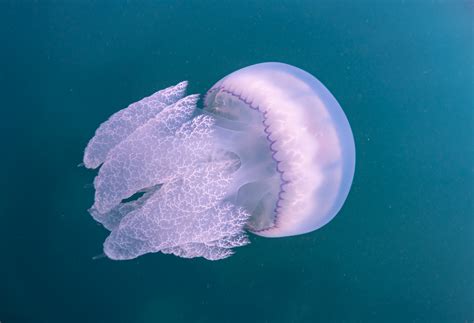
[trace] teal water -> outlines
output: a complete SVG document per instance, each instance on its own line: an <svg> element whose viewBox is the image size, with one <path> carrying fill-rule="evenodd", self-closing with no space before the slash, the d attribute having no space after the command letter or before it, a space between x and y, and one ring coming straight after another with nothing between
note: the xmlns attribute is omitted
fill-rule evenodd
<svg viewBox="0 0 474 323"><path fill-rule="evenodd" d="M0 163L0 323L127 322L473 322L474 318L474 9L473 1L341 1L328 1L0 1L0 24L1 154ZM324 228L305 235L272 240L251 236L252 243L224 261L188 260L161 254L147 255L131 261L93 260L107 234L86 212L93 202L93 172L78 167L85 145L99 124L115 111L155 91L185 79L190 81L190 92L204 93L216 80L241 67L265 61L280 61L295 65L315 75L329 88L346 112L356 140L357 162L353 187L340 214Z"/></svg>

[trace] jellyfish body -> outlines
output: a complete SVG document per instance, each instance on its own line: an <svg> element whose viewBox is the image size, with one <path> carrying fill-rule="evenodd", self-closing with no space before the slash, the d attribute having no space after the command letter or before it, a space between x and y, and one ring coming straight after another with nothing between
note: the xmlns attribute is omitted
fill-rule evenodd
<svg viewBox="0 0 474 323"><path fill-rule="evenodd" d="M118 112L99 127L85 150L84 163L89 169L102 165L94 182L96 200L89 213L111 232L104 244L104 253L111 259L131 259L146 253L159 251L189 258L201 256L211 260L222 259L232 254L232 248L248 244L246 230L262 236L277 237L301 234L315 230L330 221L341 208L348 194L354 173L355 155L353 136L348 122L340 106L327 89L313 76L295 67L280 63L264 63L247 67L228 75L213 86L205 97L204 110L196 109L197 95L184 96L187 83L183 82L154 94ZM126 202L138 192L143 194L139 197Z"/></svg>

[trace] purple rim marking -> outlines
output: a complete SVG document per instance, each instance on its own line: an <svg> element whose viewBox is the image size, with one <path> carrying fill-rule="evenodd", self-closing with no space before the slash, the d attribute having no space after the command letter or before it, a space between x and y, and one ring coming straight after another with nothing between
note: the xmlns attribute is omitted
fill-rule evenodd
<svg viewBox="0 0 474 323"><path fill-rule="evenodd" d="M260 105L255 106L252 101L248 100L242 97L242 93L238 94L228 89L221 85L215 88L210 89L206 94L204 98L204 107L207 108L207 104L206 101L209 95L215 92L221 91L230 95L238 99L247 105L248 107L261 113L262 117L262 122L266 136L272 156L272 158L276 163L276 171L280 174L280 178L281 182L277 201L274 209L273 226L271 227L258 230L251 230L254 232L262 232L273 229L278 227L279 212L282 208L281 203L284 199L281 195L286 192L283 187L291 182L291 181L283 179L284 171L280 169L280 165L282 161L276 160L275 155L278 151L273 148L273 146L276 142L276 140L271 139L272 132L269 130L270 126L267 122L268 118L267 117L268 112L261 109Z"/></svg>

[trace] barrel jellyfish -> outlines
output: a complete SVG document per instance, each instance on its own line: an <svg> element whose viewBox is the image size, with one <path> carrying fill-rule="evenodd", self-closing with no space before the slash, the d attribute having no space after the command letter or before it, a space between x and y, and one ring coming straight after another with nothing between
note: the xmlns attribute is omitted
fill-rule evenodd
<svg viewBox="0 0 474 323"><path fill-rule="evenodd" d="M350 190L355 169L355 151L353 135L346 116L337 101L321 82L307 72L293 66L281 63L262 63L240 69L217 82L206 94L202 108L196 108L199 95L185 95L187 82L183 82L155 93L115 113L99 127L85 149L83 162L86 168L100 168L94 182L95 193L94 204L89 210L92 217L110 231L103 245L105 255L113 260L131 259L147 253L161 252L187 258L202 257L211 260L223 259L233 254L233 248L249 244L247 232L266 237L282 237L302 234L318 229L330 221L340 210Z"/></svg>

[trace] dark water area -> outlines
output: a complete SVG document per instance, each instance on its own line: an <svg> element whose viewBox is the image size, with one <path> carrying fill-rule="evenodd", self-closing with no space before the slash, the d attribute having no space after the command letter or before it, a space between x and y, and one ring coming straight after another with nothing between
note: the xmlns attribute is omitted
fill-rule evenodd
<svg viewBox="0 0 474 323"><path fill-rule="evenodd" d="M468 1L9 1L0 1L0 63L1 118L0 199L0 323L129 322L474 322L474 2ZM108 233L86 213L93 202L93 173L79 166L85 146L99 124L116 111L156 91L183 80L190 80L189 93L203 93L223 76L245 66L267 61L281 61L301 68L316 76L329 88L344 109L354 133L357 156L354 184L342 210L327 226L306 235L278 239L268 239L251 235L251 245L237 249L235 255L223 261L189 260L159 253L121 262L96 258Z"/></svg>

